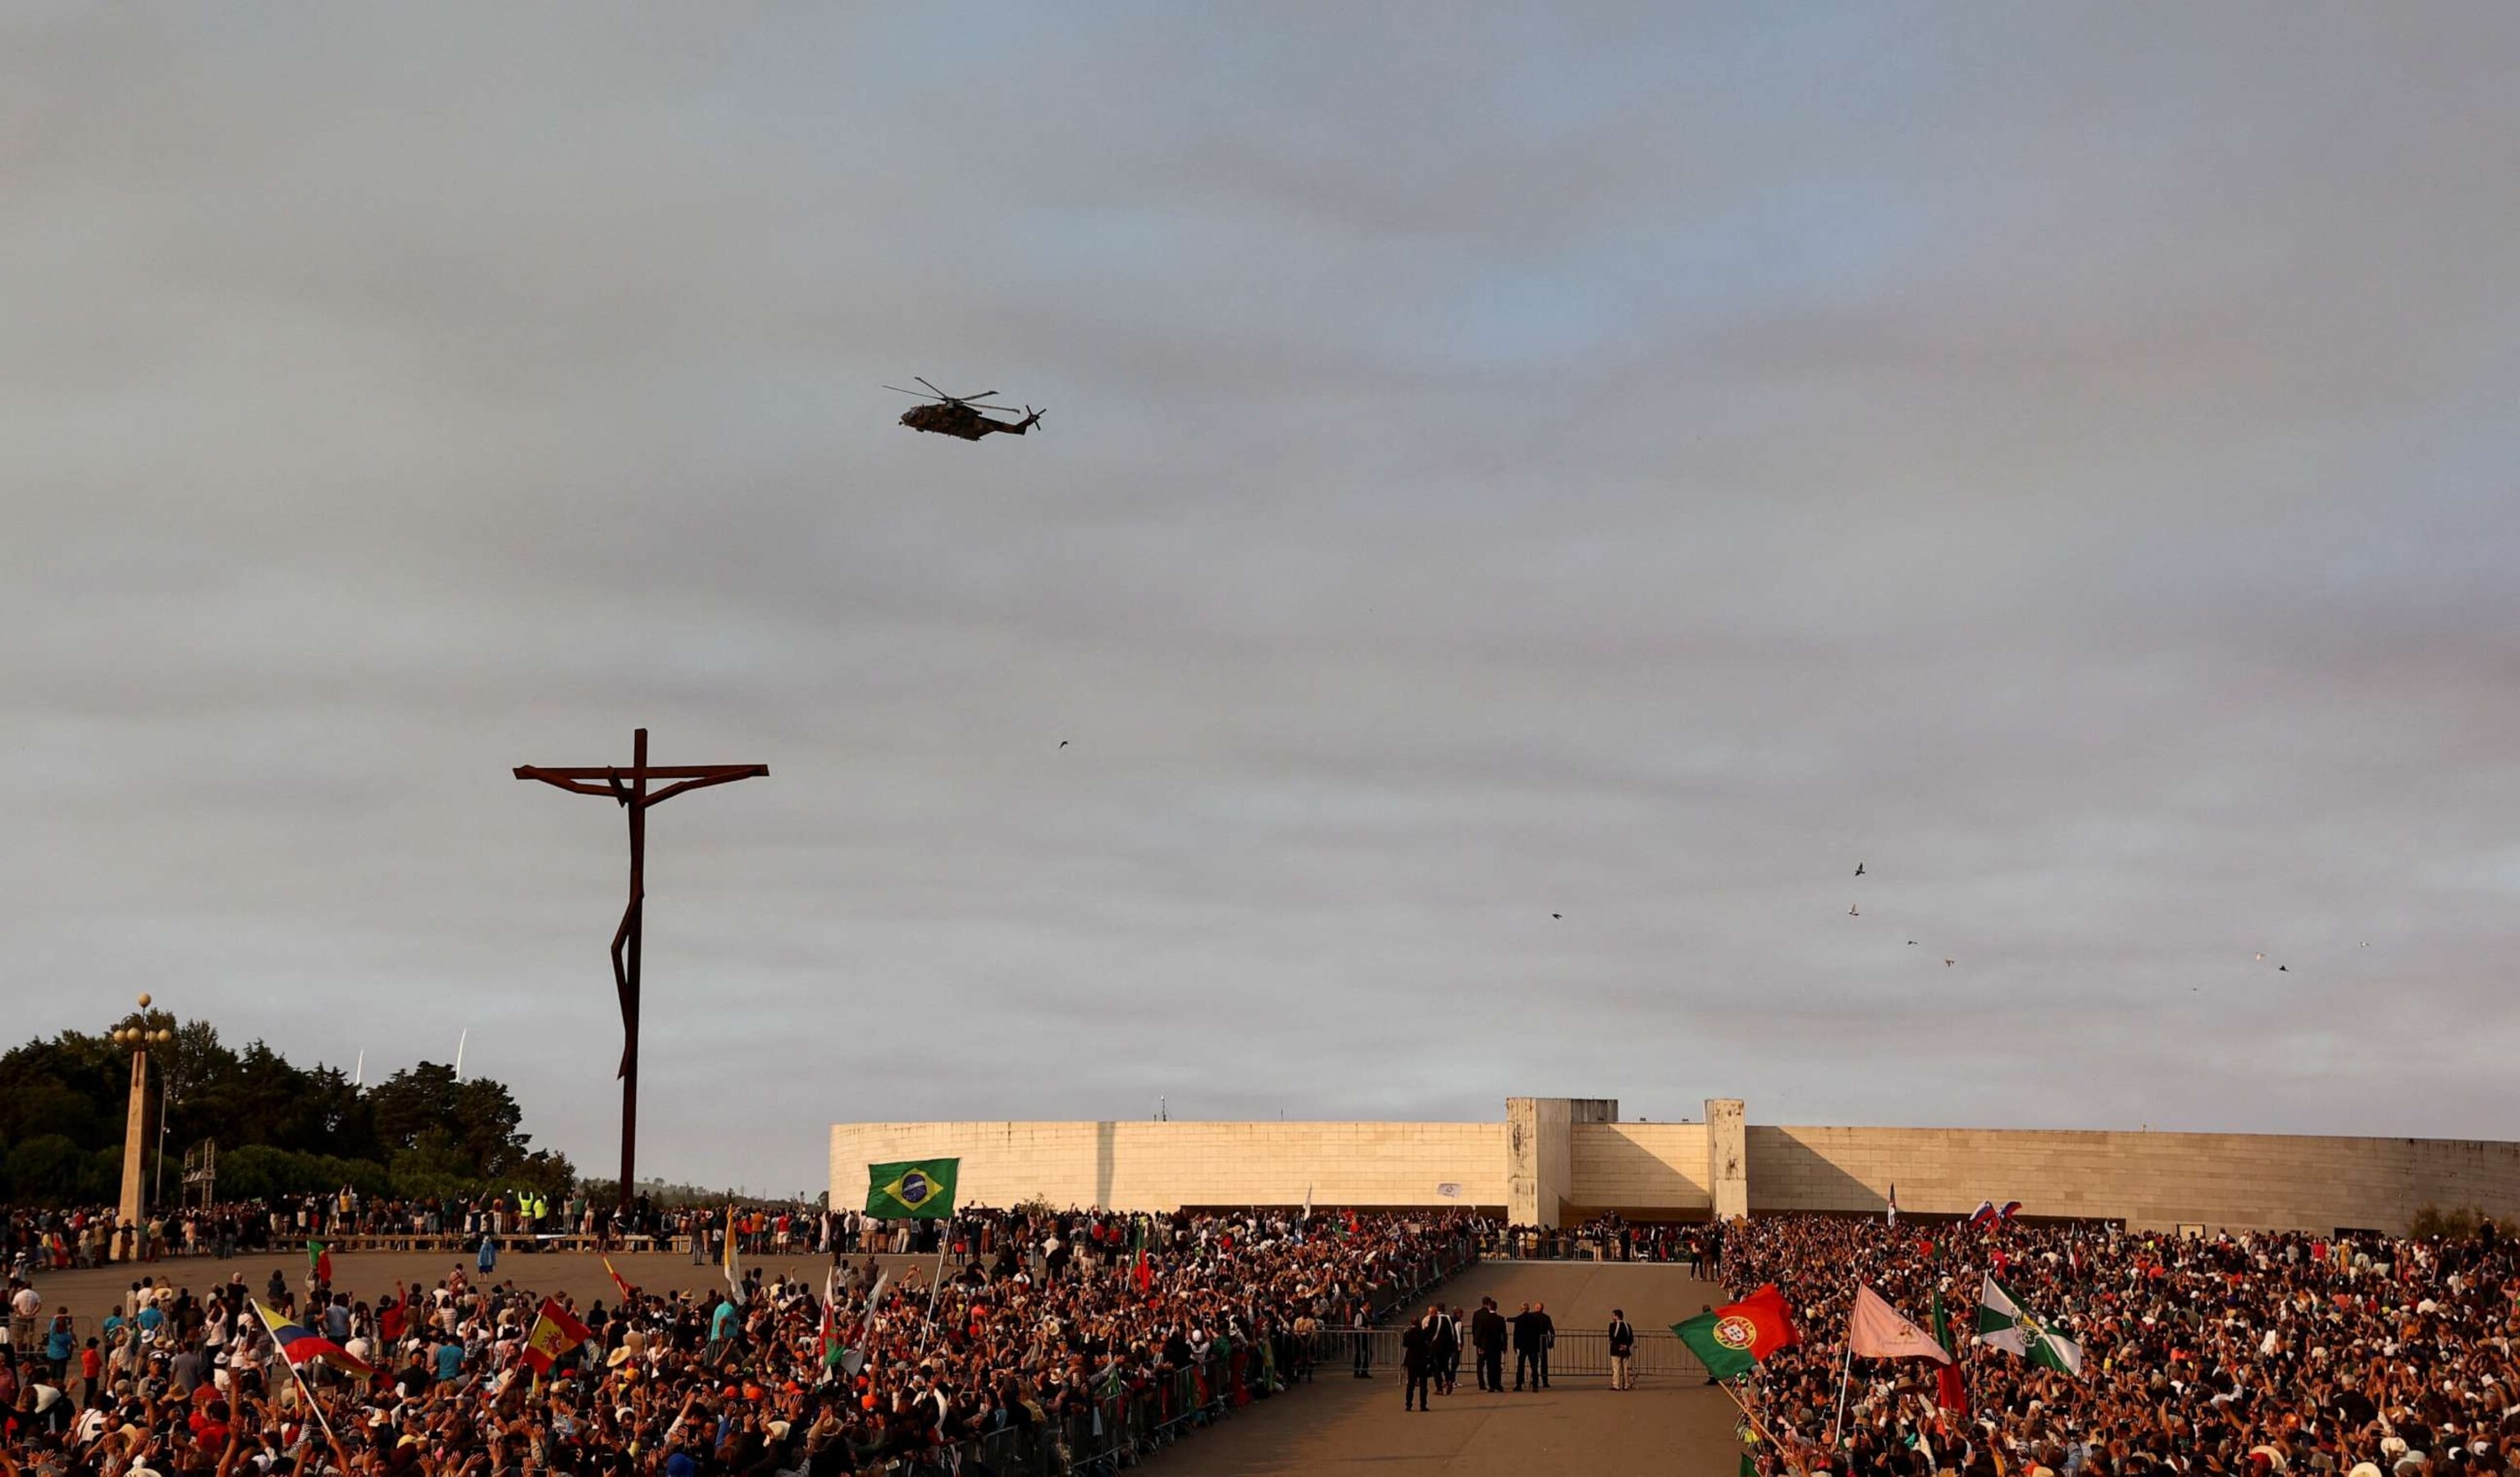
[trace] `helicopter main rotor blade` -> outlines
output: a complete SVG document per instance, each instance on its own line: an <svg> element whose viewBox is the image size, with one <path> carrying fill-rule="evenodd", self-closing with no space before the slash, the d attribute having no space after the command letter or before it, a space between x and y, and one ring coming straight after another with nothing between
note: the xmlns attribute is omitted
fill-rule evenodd
<svg viewBox="0 0 2520 1477"><path fill-rule="evenodd" d="M920 392L914 392L887 385L882 387L883 388L923 399L930 399L936 397Z"/></svg>
<svg viewBox="0 0 2520 1477"><path fill-rule="evenodd" d="M922 376L913 376L919 383L926 387L937 398L950 400L956 398L947 394Z"/></svg>

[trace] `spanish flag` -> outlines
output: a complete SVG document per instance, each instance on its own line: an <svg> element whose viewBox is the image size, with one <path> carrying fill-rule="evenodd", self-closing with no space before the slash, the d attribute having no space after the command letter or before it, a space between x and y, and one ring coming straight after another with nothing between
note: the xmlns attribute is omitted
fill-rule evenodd
<svg viewBox="0 0 2520 1477"><path fill-rule="evenodd" d="M351 1356L339 1346L307 1328L284 1319L256 1301L254 1307L275 1344L291 1365L299 1366L319 1362L328 1362L363 1377L373 1376L372 1367Z"/></svg>
<svg viewBox="0 0 2520 1477"><path fill-rule="evenodd" d="M520 1359L539 1375L547 1375L556 1362L593 1337L591 1330L553 1299L547 1298L541 1306L538 1316L526 1340Z"/></svg>

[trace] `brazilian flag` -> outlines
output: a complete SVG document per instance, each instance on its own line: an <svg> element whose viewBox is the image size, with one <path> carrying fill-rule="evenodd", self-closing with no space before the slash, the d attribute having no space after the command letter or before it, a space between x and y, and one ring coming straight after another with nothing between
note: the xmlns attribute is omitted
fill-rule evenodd
<svg viewBox="0 0 2520 1477"><path fill-rule="evenodd" d="M936 1159L870 1165L866 1214L879 1220L908 1219L945 1219L952 1214L960 1158Z"/></svg>

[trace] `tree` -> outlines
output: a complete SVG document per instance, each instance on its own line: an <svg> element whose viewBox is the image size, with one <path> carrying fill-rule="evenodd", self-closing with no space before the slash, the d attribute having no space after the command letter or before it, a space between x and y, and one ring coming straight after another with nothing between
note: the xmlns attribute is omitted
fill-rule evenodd
<svg viewBox="0 0 2520 1477"><path fill-rule="evenodd" d="M47 1134L19 1143L10 1154L8 1170L15 1193L22 1200L37 1203L70 1203L93 1202L106 1198L105 1187L109 1181L97 1155L63 1134ZM118 1169L119 1146L112 1151L113 1166Z"/></svg>
<svg viewBox="0 0 2520 1477"><path fill-rule="evenodd" d="M565 1156L532 1148L518 1105L504 1085L483 1078L456 1083L451 1068L428 1062L364 1091L337 1067L297 1068L259 1039L239 1049L224 1044L210 1024L144 1011L147 1029L172 1031L174 1039L150 1050L152 1112L163 1105L167 1140L187 1144L213 1137L221 1144L221 1192L243 1199L329 1190L348 1182L369 1193L384 1193L403 1155L427 1146L408 1166L408 1177L458 1194L492 1188L530 1187L551 1196L564 1195L576 1177ZM66 1032L0 1055L0 1190L29 1204L96 1203L113 1197L128 1104L130 1051L104 1036Z"/></svg>

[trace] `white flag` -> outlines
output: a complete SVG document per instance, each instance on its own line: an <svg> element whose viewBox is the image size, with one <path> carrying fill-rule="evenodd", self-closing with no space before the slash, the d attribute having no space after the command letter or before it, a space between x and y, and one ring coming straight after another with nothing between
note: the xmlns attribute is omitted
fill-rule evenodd
<svg viewBox="0 0 2520 1477"><path fill-rule="evenodd" d="M1871 1359L1921 1358L1948 1364L1953 1358L1928 1332L1899 1313L1868 1285L1860 1284L1848 1321L1848 1348L1854 1355Z"/></svg>

